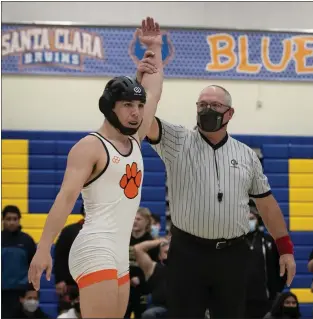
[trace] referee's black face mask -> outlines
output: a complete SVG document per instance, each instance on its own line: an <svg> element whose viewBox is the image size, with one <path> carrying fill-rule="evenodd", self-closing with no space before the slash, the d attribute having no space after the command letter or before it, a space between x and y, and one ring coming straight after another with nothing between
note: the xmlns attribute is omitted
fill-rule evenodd
<svg viewBox="0 0 313 319"><path fill-rule="evenodd" d="M216 111L210 108L206 108L204 109L203 109L197 113L197 124L199 128L206 132L214 132L218 131L228 123L229 122L227 122L223 124L224 115L230 110L230 108L224 112L222 113Z"/></svg>

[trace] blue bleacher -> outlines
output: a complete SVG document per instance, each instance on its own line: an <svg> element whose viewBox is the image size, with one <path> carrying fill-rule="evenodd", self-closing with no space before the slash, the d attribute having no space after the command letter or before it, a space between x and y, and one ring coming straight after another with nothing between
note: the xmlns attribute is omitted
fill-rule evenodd
<svg viewBox="0 0 313 319"><path fill-rule="evenodd" d="M43 131L7 130L2 130L2 139L17 139L40 140L48 140L77 141L85 136L88 132L74 132L58 131L60 132L52 131ZM313 145L313 136L295 136L267 135L244 135L234 134L233 137L253 148L261 148L265 144L283 144L306 145Z"/></svg>
<svg viewBox="0 0 313 319"><path fill-rule="evenodd" d="M302 158L313 158L313 141L311 144L305 145L282 144L265 144L261 147L262 151L263 157L269 159L273 158L276 159Z"/></svg>
<svg viewBox="0 0 313 319"><path fill-rule="evenodd" d="M285 217L289 217L289 203L279 203L281 209L283 214Z"/></svg>
<svg viewBox="0 0 313 319"><path fill-rule="evenodd" d="M289 186L289 175L287 174L282 174L278 173L274 174L275 173L268 173L267 176L270 184L272 188L288 188Z"/></svg>
<svg viewBox="0 0 313 319"><path fill-rule="evenodd" d="M276 199L279 203L288 203L289 201L289 189L287 188L273 188L272 191L273 194Z"/></svg>
<svg viewBox="0 0 313 319"><path fill-rule="evenodd" d="M300 304L300 311L303 319L304 318L313 318L313 303L309 303L307 304Z"/></svg>
<svg viewBox="0 0 313 319"><path fill-rule="evenodd" d="M262 160L263 164L264 172L265 174L274 173L284 173L288 174L289 164L288 159L271 159L265 158Z"/></svg>

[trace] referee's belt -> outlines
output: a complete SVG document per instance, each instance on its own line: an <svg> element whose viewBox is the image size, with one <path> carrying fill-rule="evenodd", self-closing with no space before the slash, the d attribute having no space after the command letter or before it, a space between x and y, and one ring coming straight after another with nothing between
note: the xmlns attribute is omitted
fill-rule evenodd
<svg viewBox="0 0 313 319"><path fill-rule="evenodd" d="M186 232L181 230L173 225L172 224L171 231L172 235L175 235L182 240L187 240L188 242L198 244L217 249L221 249L229 247L233 245L244 241L246 237L247 236L243 235L239 237L228 239L208 239L199 237Z"/></svg>

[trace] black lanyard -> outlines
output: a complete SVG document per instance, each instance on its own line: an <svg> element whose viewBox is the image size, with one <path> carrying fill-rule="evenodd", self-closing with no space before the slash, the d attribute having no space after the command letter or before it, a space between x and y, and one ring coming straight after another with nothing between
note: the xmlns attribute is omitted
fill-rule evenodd
<svg viewBox="0 0 313 319"><path fill-rule="evenodd" d="M214 151L214 156L216 171L217 176L218 190L217 198L219 202L222 202L223 196L223 192L221 190L220 183L220 179L218 167L217 162L215 150Z"/></svg>

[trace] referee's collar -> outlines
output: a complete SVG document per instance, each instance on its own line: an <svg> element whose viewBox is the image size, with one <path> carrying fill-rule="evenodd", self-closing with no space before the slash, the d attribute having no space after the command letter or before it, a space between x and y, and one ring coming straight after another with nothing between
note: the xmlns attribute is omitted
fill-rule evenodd
<svg viewBox="0 0 313 319"><path fill-rule="evenodd" d="M215 144L212 143L207 139L208 138L204 135L198 130L199 133L206 143L210 145L214 150L216 150L222 147L228 140L228 134L227 131L225 136L219 143Z"/></svg>

